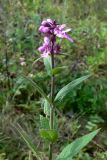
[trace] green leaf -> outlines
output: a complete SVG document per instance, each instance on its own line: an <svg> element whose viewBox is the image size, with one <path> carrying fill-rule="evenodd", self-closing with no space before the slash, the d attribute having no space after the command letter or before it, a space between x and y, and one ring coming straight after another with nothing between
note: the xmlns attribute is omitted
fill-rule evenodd
<svg viewBox="0 0 107 160"><path fill-rule="evenodd" d="M45 116L40 115L40 129L50 129L49 118L47 117L43 117ZM53 117L54 121L54 125L53 129L57 130L58 128L58 120L56 116L55 115L54 113Z"/></svg>
<svg viewBox="0 0 107 160"><path fill-rule="evenodd" d="M40 116L40 128L43 129L49 129L50 128L49 123L49 119L41 115Z"/></svg>
<svg viewBox="0 0 107 160"><path fill-rule="evenodd" d="M58 132L57 134L56 130L49 130L41 129L40 132L40 134L42 138L51 142L56 142L58 138Z"/></svg>
<svg viewBox="0 0 107 160"><path fill-rule="evenodd" d="M96 130L88 134L77 139L70 144L65 147L62 151L57 157L56 160L70 160L71 159L72 160L73 157L81 151L81 149L83 149L96 135L100 130L99 128L98 130Z"/></svg>
<svg viewBox="0 0 107 160"><path fill-rule="evenodd" d="M41 57L37 59L33 62L33 66L39 61L43 58Z"/></svg>
<svg viewBox="0 0 107 160"><path fill-rule="evenodd" d="M41 123L44 123L45 121L47 121L47 118L50 117L50 109L51 109L51 107L50 105L46 99L43 99L43 109L44 109L44 113L46 115L46 117L44 117L42 115L40 115L40 121ZM57 118L57 115L55 113L53 113L53 122L55 123L53 124L53 129L56 129L57 130L58 129L58 118ZM48 127L47 129L49 129ZM46 128L43 128L46 129ZM49 122L48 123L49 124ZM42 117L41 116L42 116ZM42 120L43 119L43 120ZM49 120L48 121L49 121ZM44 122L43 121L44 121Z"/></svg>
<svg viewBox="0 0 107 160"><path fill-rule="evenodd" d="M37 160L41 160L41 159L38 154L36 150L36 148L34 144L33 144L31 140L27 134L19 124L16 125L18 126L14 126L15 128L21 136L26 143L29 148L33 153L37 159Z"/></svg>
<svg viewBox="0 0 107 160"><path fill-rule="evenodd" d="M52 105L52 102L51 101L40 87L39 87L37 83L32 80L31 78L24 76L23 77L27 80L28 80L33 87L37 89L36 90L48 101L48 103Z"/></svg>
<svg viewBox="0 0 107 160"><path fill-rule="evenodd" d="M67 66L63 66L61 67L56 67L53 69L52 70L52 74L55 75L59 73L61 73L61 71L65 71L63 70L67 69Z"/></svg>
<svg viewBox="0 0 107 160"><path fill-rule="evenodd" d="M43 58L45 67L47 71L48 75L52 76L50 75L52 75L52 71L51 58L50 56Z"/></svg>
<svg viewBox="0 0 107 160"><path fill-rule="evenodd" d="M70 94L73 89L78 85L85 80L91 76L89 75L85 75L87 76L84 76L73 81L68 84L61 89L57 94L55 98L55 101L59 101L60 102L65 100L63 99L66 99Z"/></svg>
<svg viewBox="0 0 107 160"><path fill-rule="evenodd" d="M46 99L43 99L43 107L45 115L48 116L50 115L50 105Z"/></svg>
<svg viewBox="0 0 107 160"><path fill-rule="evenodd" d="M21 91L20 90L16 90L15 95L14 93L14 97L20 95L21 95Z"/></svg>

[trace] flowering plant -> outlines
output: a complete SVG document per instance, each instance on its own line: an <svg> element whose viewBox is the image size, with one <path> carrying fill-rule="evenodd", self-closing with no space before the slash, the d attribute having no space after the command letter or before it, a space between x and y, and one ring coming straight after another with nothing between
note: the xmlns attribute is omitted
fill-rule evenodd
<svg viewBox="0 0 107 160"><path fill-rule="evenodd" d="M57 41L57 37L62 38L64 38L70 41L71 42L73 42L73 40L68 34L68 32L72 29L65 29L66 25L65 24L59 25L55 20L47 19L48 20L43 20L39 29L40 32L44 34L44 41L43 45L38 48L39 51L42 52L41 57L46 58L44 57L48 57L48 55L52 55L51 56L52 69L54 69L55 65L54 67L54 54L56 54L60 53L60 50L61 48L59 44L57 44L56 39ZM54 102L54 92L55 88L54 75L52 75L51 82L51 100L52 104L50 108L50 122L49 126L50 124L51 136L53 133L53 139L50 140L52 141L56 139L54 138L58 139L56 138L57 136L57 132L55 132L54 127L54 107L55 109ZM52 153L53 143L50 143L50 151L49 160L52 160ZM46 134L46 131L45 132ZM48 132L49 134L49 131Z"/></svg>
<svg viewBox="0 0 107 160"><path fill-rule="evenodd" d="M77 79L69 83L65 86L55 95L55 75L53 72L51 75L51 92L50 96L47 96L43 90L38 85L38 84L33 81L27 77L26 77L36 89L42 95L44 99L44 105L43 103L44 108L44 112L45 116L40 115L40 134L42 138L49 142L49 160L53 160L53 151L54 143L56 143L58 138L58 125L56 119L56 111L55 113L56 108L56 104L64 101L71 93L74 88L79 84L91 76L87 75ZM47 60L50 55L51 59L51 67L52 71L55 67L54 62L55 61L54 56L55 54L59 54L61 52L61 48L59 44L57 42L57 38L66 39L70 41L72 44L73 40L68 34L70 30L68 27L67 29L65 24L59 25L55 20L47 19L48 20L43 20L39 29L39 31L43 34L44 38L44 44L37 49L42 53L41 56L43 59ZM82 137L77 139L70 144L65 147L62 151L55 159L56 160L72 160L75 155L79 153L81 149L87 145L94 137L99 131L99 129L98 129ZM20 134L24 139L30 149L33 153L37 160L41 160L43 159L40 153L37 152L34 145L26 134L22 127L18 125L17 129Z"/></svg>

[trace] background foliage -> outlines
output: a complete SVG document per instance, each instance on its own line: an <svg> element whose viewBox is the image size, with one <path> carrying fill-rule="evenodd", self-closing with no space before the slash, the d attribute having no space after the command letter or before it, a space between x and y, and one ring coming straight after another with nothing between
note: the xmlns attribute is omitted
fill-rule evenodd
<svg viewBox="0 0 107 160"><path fill-rule="evenodd" d="M45 150L47 154L47 147L43 146L43 142L38 140L38 136L39 114L42 113L42 107L40 104L41 99L39 94L34 89L27 80L23 80L22 75L26 75L30 77L41 86L46 93L49 93L50 89L50 77L44 69L44 64L41 60L37 62L34 61L41 56L40 55L37 50L42 41L40 33L37 31L42 19L49 17L56 20L60 23L65 23L73 29L71 34L74 40L74 44L70 44L65 40L61 43L63 43L62 55L57 55L56 65L60 68L63 64L65 67L56 71L56 93L63 86L70 82L72 80L88 73L93 75L87 81L79 85L72 93L69 100L67 100L60 106L58 108L63 114L62 118L59 119L61 136L55 151L55 155L61 144L65 145L66 142L83 134L87 131L91 131L98 128L99 126L102 127L102 134L90 145L77 157L74 158L77 160L84 160L83 157L87 160L95 159L96 160L106 159L107 155L106 151L107 145L107 140L106 136L107 128L106 124L107 120L106 116L107 112L107 53L107 10L107 0L46 0L48 1L43 0L0 0L0 112L0 160L14 160L12 159L21 160L28 160L29 156L33 160L33 157L11 124L19 122L30 136L35 145ZM82 123L79 123L80 119Z"/></svg>

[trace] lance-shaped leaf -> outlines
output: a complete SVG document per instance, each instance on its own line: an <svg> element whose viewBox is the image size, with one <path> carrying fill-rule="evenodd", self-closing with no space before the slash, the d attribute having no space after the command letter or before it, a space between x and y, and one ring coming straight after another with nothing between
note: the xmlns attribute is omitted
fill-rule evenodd
<svg viewBox="0 0 107 160"><path fill-rule="evenodd" d="M39 61L43 58L41 57L37 59L33 62L32 66L33 66Z"/></svg>
<svg viewBox="0 0 107 160"><path fill-rule="evenodd" d="M50 100L44 92L38 85L37 83L32 80L32 79L25 76L22 76L27 80L28 80L33 87L47 100L49 104L52 104L51 100Z"/></svg>
<svg viewBox="0 0 107 160"><path fill-rule="evenodd" d="M67 66L63 66L61 67L56 67L53 69L52 70L52 74L55 75L61 73L61 72L66 70L67 68Z"/></svg>
<svg viewBox="0 0 107 160"><path fill-rule="evenodd" d="M31 140L27 134L19 124L16 125L18 126L14 126L17 131L26 143L29 148L33 153L37 159L37 160L41 160L41 159L38 153L37 152L35 145L33 144Z"/></svg>
<svg viewBox="0 0 107 160"><path fill-rule="evenodd" d="M84 136L82 136L82 137L77 139L70 144L65 147L62 151L57 157L56 160L72 160L73 157L78 154L81 150L82 149L94 138L99 131L101 129L97 129L99 130L96 130Z"/></svg>
<svg viewBox="0 0 107 160"><path fill-rule="evenodd" d="M55 101L61 102L62 101L70 96L72 90L78 85L85 80L91 76L89 75L85 75L87 76L84 76L73 81L68 84L61 89L57 94L55 98Z"/></svg>
<svg viewBox="0 0 107 160"><path fill-rule="evenodd" d="M51 58L50 56L43 58L45 67L47 71L47 73L50 77L52 75L52 71Z"/></svg>

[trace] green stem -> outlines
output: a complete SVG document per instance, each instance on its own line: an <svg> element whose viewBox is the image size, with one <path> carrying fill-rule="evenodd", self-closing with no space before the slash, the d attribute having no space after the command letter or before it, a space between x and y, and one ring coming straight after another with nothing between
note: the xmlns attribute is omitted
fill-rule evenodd
<svg viewBox="0 0 107 160"><path fill-rule="evenodd" d="M50 108L50 129L54 129L54 96L55 82L54 84L55 79L54 75L52 75L51 82L51 96L52 106ZM54 143L50 143L49 150L50 154L49 152L49 160L52 160L53 144ZM54 69L54 54L51 54L51 57L52 69Z"/></svg>
<svg viewBox="0 0 107 160"><path fill-rule="evenodd" d="M53 105L54 101L54 90L55 86L54 79L55 79L54 75L52 75L51 82L51 99L52 103L50 115L50 129L53 129L53 116L54 104ZM52 69L54 69L54 54L51 54L51 57Z"/></svg>

